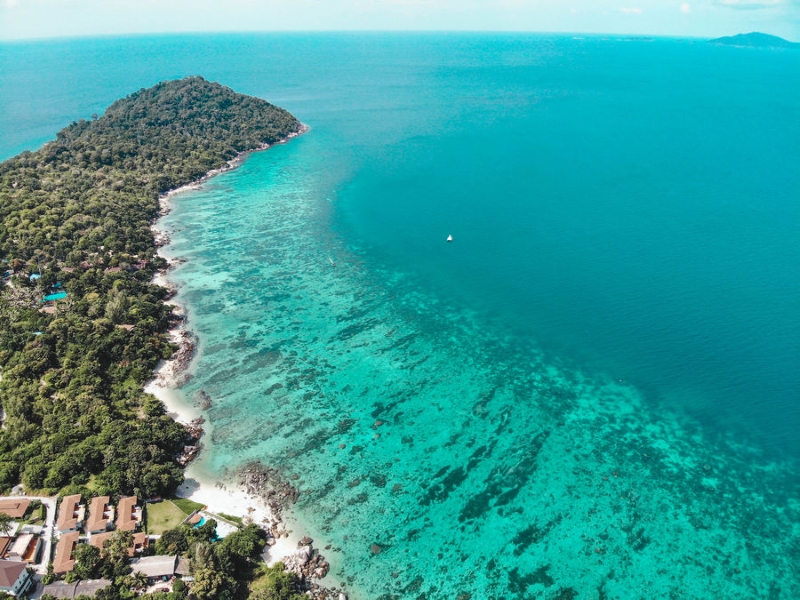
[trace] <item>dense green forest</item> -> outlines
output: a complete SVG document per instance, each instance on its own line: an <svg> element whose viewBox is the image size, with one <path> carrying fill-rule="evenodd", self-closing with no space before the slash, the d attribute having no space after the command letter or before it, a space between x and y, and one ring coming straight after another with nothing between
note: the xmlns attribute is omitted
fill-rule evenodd
<svg viewBox="0 0 800 600"><path fill-rule="evenodd" d="M165 336L173 317L164 302L165 290L148 282L164 263L157 255L150 225L158 215L158 197L166 191L196 180L210 170L223 166L238 153L276 142L303 127L290 113L262 100L242 95L220 85L194 77L145 88L111 105L102 117L72 123L40 150L22 154L0 164L0 273L5 271L0 296L0 400L3 409L0 436L0 491L22 482L28 491L136 494L142 497L171 493L182 480L182 470L175 461L187 438L185 430L165 415L161 403L142 391L158 361L175 351Z"/></svg>

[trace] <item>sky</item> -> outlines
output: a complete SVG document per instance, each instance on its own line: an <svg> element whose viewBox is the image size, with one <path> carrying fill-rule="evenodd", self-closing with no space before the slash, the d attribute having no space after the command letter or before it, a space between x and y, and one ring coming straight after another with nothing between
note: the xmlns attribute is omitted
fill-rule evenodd
<svg viewBox="0 0 800 600"><path fill-rule="evenodd" d="M151 33L259 31L380 30L511 31L630 34L635 35L713 37L753 31L760 31L800 42L800 0L0 0L0 40Z"/></svg>

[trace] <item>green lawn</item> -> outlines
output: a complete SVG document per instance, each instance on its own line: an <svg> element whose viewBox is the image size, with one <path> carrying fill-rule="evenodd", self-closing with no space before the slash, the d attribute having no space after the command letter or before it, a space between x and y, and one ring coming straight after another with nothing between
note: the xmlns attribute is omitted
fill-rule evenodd
<svg viewBox="0 0 800 600"><path fill-rule="evenodd" d="M187 515L188 515L198 510L205 508L205 505L188 499L182 498L175 498L170 501L174 504Z"/></svg>
<svg viewBox="0 0 800 600"><path fill-rule="evenodd" d="M147 529L149 534L161 534L165 531L177 527L187 517L187 513L183 511L171 501L164 500L160 502L147 505Z"/></svg>
<svg viewBox="0 0 800 600"><path fill-rule="evenodd" d="M223 518L239 526L240 528L243 527L243 521L242 517L230 515L225 513L220 512L218 515Z"/></svg>

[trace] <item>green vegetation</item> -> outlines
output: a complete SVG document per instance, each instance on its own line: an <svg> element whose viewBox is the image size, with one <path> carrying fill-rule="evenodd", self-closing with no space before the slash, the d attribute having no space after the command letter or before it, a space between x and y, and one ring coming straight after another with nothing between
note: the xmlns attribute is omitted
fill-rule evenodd
<svg viewBox="0 0 800 600"><path fill-rule="evenodd" d="M0 534L5 536L9 533L12 527L13 520L11 516L4 512L0 512Z"/></svg>
<svg viewBox="0 0 800 600"><path fill-rule="evenodd" d="M161 534L167 530L177 528L189 515L206 507L204 505L189 499L181 498L175 498L170 500L163 500L159 502L149 504L147 507L147 529L150 534Z"/></svg>
<svg viewBox="0 0 800 600"><path fill-rule="evenodd" d="M175 498L170 501L181 510L185 515L189 515L206 507L205 505L186 498Z"/></svg>
<svg viewBox="0 0 800 600"><path fill-rule="evenodd" d="M22 522L26 524L40 525L44 525L46 517L46 507L38 500L33 500L30 505L25 514Z"/></svg>
<svg viewBox="0 0 800 600"><path fill-rule="evenodd" d="M278 562L272 568L262 564L256 573L256 578L251 582L249 599L254 600L301 600L307 597L298 592L299 577L294 573L285 571L283 563Z"/></svg>
<svg viewBox="0 0 800 600"><path fill-rule="evenodd" d="M244 526L243 520L241 517L230 515L220 512L219 516L226 520L238 525L240 527Z"/></svg>
<svg viewBox="0 0 800 600"><path fill-rule="evenodd" d="M191 597L200 600L204 600L247 597L248 593L246 582L251 580L262 564L260 558L266 543L266 533L256 525L249 525L217 542L216 521L210 519L201 526L196 528L185 524L171 530L166 531L156 543L156 553L161 554L180 554L189 558L194 579L191 585ZM263 584L267 589L270 584L266 580ZM296 576L290 574L286 575L291 579Z"/></svg>
<svg viewBox="0 0 800 600"><path fill-rule="evenodd" d="M186 519L187 514L172 502L166 500L158 503L147 505L147 531L151 534L161 534L180 525Z"/></svg>
<svg viewBox="0 0 800 600"><path fill-rule="evenodd" d="M234 157L237 153L277 141L302 127L288 112L259 99L239 95L227 88L195 77L156 85L114 103L99 120L74 122L40 150L24 153L0 165L0 272L9 271L0 293L0 399L3 411L3 427L0 431L0 490L7 490L21 480L29 491L85 493L90 482L93 493L132 494L142 497L171 494L184 477L175 459L186 441L186 431L167 416L161 404L141 389L159 360L174 352L165 335L173 317L164 302L165 290L149 283L156 269L165 265L156 255L150 224L158 215L158 195L196 179ZM43 311L42 297L62 291L68 295Z"/></svg>

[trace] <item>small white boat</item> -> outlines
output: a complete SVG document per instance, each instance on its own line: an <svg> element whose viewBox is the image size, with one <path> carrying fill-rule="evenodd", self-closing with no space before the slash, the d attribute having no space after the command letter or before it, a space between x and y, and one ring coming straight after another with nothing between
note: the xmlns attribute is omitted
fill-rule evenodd
<svg viewBox="0 0 800 600"><path fill-rule="evenodd" d="M448 237L446 239L447 242L451 242L453 241L453 237L452 235L448 235Z"/></svg>

